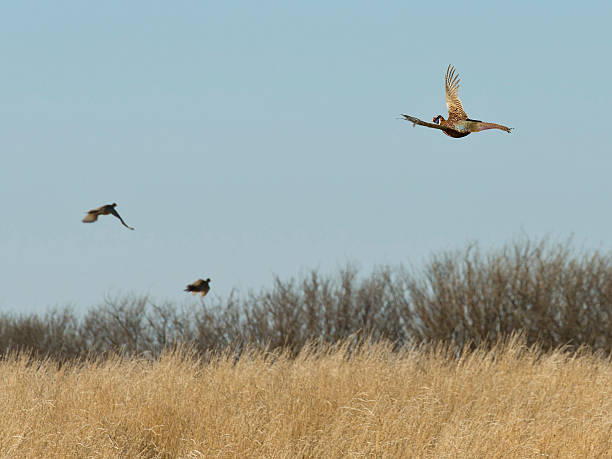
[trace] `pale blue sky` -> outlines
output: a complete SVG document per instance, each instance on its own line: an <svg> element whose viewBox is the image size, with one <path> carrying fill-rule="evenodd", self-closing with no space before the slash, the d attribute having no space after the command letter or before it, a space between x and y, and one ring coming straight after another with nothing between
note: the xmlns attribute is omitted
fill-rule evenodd
<svg viewBox="0 0 612 459"><path fill-rule="evenodd" d="M70 304L83 311L110 294L151 294L154 298L184 301L183 287L198 277L210 276L215 294L225 296L233 286L243 291L269 286L275 273L286 279L316 267L329 274L349 260L368 271L379 263L420 265L432 252L460 248L472 240L496 247L519 235L569 237L583 245L610 250L612 221L610 209L612 158L609 137L612 2L561 5L555 2L495 4L383 2L98 2L9 2L0 9L1 102L0 107L0 194L2 205L0 232L0 310L30 312ZM428 120L446 112L442 75L451 62L462 78L460 97L469 116L514 127L514 132L489 131L458 139L396 119L403 112ZM115 201L126 222L137 229L131 232L110 216L88 226L80 222L87 209Z"/></svg>

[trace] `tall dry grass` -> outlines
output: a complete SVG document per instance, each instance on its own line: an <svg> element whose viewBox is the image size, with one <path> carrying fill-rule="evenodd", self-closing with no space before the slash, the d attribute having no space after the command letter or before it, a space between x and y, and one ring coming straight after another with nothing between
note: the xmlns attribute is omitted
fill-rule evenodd
<svg viewBox="0 0 612 459"><path fill-rule="evenodd" d="M294 358L282 353L245 352L237 359L227 353L204 362L185 351L166 352L159 360L111 357L103 361L61 364L13 355L0 362L0 457L265 457L284 458L307 457L610 457L612 453L612 360L586 352L540 352L515 339L487 350L466 351L459 360L442 347L393 351L390 344L366 344L355 350L347 343L335 347L305 348Z"/></svg>

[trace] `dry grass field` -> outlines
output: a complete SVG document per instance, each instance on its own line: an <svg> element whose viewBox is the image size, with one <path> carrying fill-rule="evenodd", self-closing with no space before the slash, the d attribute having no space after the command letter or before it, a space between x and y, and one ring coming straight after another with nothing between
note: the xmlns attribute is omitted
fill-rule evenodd
<svg viewBox="0 0 612 459"><path fill-rule="evenodd" d="M16 356L0 362L0 457L256 457L279 458L314 457L455 457L612 457L612 361L584 352L572 355L557 352L540 354L516 340L487 352L473 351L457 361L440 349L413 349L394 354L388 344L367 345L347 358L347 346L315 350L307 348L295 360L284 355L253 352L245 354L237 361L226 355L201 364L188 352L171 352L156 361L114 358L76 365L62 365Z"/></svg>

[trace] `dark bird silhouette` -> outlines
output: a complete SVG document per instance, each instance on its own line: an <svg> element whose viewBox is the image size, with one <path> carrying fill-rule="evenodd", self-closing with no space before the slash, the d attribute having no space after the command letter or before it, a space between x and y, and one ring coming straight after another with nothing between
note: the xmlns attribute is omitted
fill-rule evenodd
<svg viewBox="0 0 612 459"><path fill-rule="evenodd" d="M210 290L209 284L211 281L210 277L205 280L199 278L195 281L187 286L185 290L186 292L190 292L194 295L200 294L203 298Z"/></svg>
<svg viewBox="0 0 612 459"><path fill-rule="evenodd" d="M81 222L88 223L96 222L99 215L112 215L119 219L123 225L131 230L134 230L134 228L127 225L114 208L118 205L115 203L111 203L113 204L104 205L98 208L88 211L86 215Z"/></svg>
<svg viewBox="0 0 612 459"><path fill-rule="evenodd" d="M428 127L442 130L447 135L456 138L464 137L473 132L478 132L490 129L499 129L509 133L513 129L499 124L470 119L465 112L458 94L460 80L453 67L449 65L446 72L445 79L446 103L448 111L448 119L444 119L441 115L436 116L432 119L432 123L426 122L414 117L405 114L401 115L407 120L410 121L415 125L417 124Z"/></svg>

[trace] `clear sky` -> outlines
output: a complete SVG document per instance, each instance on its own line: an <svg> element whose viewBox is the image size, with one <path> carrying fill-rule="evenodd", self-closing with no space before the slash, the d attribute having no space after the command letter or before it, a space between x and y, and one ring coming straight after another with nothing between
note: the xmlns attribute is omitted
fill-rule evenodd
<svg viewBox="0 0 612 459"><path fill-rule="evenodd" d="M71 304L79 311L101 302L106 295L147 294L161 300L184 301L184 286L198 277L212 277L213 293L224 298L234 286L243 292L270 285L274 274L286 279L315 268L330 274L349 260L368 272L378 264L421 264L433 252L464 247L467 242L478 241L485 247L498 246L518 236L568 238L571 234L581 246L612 249L610 112L612 63L612 2L374 2L286 2L28 1L4 3L0 11L1 100L0 105L0 310L31 312ZM443 78L447 64L454 64L463 82L459 93L469 117L514 126L513 134L490 130L458 139L396 119L403 112L428 120L446 112ZM85 211L111 201L134 231L126 230L114 217L103 217L95 224L81 224Z"/></svg>

